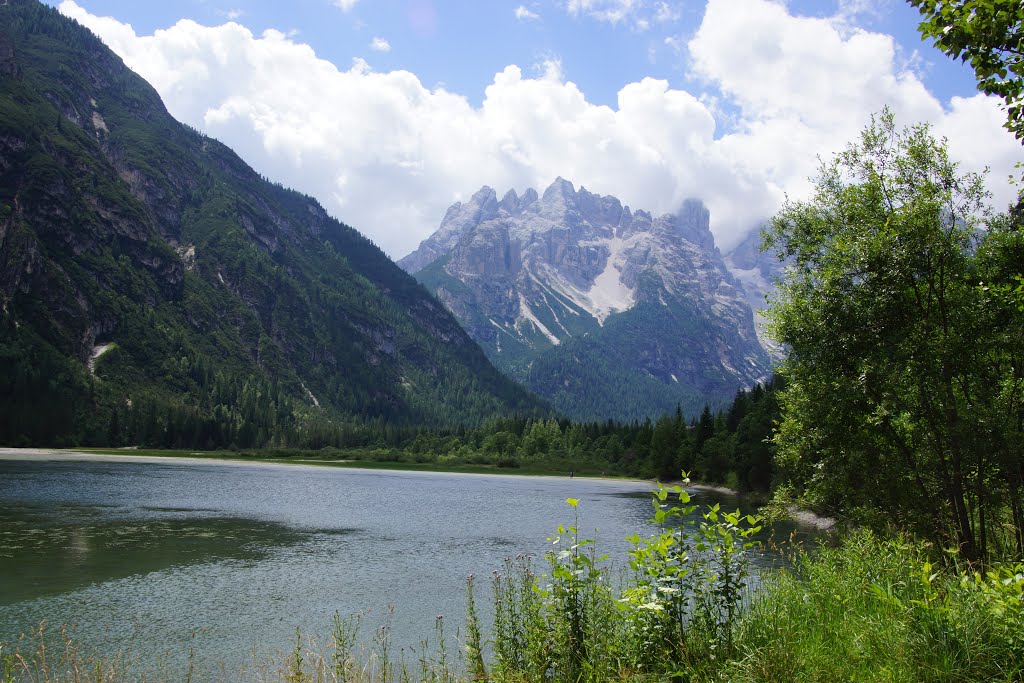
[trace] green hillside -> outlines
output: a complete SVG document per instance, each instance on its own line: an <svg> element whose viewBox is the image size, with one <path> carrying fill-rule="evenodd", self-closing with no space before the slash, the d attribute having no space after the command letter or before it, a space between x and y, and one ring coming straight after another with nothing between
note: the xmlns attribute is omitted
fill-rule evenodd
<svg viewBox="0 0 1024 683"><path fill-rule="evenodd" d="M261 178L227 147L173 120L152 88L130 70L89 31L34 0L10 0L0 11L0 444L133 443L196 447L340 443L369 424L410 425L466 424L505 413L539 414L545 409L536 399L498 373L449 313L360 233L330 217L314 200Z"/></svg>

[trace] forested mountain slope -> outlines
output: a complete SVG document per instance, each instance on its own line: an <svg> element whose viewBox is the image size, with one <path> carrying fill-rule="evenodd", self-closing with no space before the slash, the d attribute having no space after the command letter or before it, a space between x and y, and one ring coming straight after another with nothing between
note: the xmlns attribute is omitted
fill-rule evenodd
<svg viewBox="0 0 1024 683"><path fill-rule="evenodd" d="M0 443L144 443L198 447L279 443L314 445L344 441L347 431L368 424L468 424L493 415L544 412L537 400L499 373L449 313L365 237L329 216L314 200L264 180L227 147L173 120L154 90L85 28L34 0L9 0L0 7Z"/></svg>

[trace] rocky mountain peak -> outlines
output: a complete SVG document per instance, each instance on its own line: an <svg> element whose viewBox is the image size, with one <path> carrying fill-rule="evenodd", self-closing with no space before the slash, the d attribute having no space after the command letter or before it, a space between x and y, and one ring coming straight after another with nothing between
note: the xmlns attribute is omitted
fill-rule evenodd
<svg viewBox="0 0 1024 683"><path fill-rule="evenodd" d="M538 200L539 196L536 190L532 188L528 188L520 199L519 210L522 211L525 207L534 203Z"/></svg>
<svg viewBox="0 0 1024 683"><path fill-rule="evenodd" d="M557 197L570 198L575 199L576 191L572 182L563 178L559 175L544 192L543 197L543 201L550 201Z"/></svg>
<svg viewBox="0 0 1024 683"><path fill-rule="evenodd" d="M499 204L501 209L511 214L518 213L520 208L520 199L514 189L510 189L503 197Z"/></svg>
<svg viewBox="0 0 1024 683"><path fill-rule="evenodd" d="M497 212L498 204L495 189L485 185L473 195L468 204L472 206L476 206L483 213L491 214Z"/></svg>
<svg viewBox="0 0 1024 683"><path fill-rule="evenodd" d="M398 265L408 272L414 273L449 252L468 231L481 223L498 217L504 206L499 204L495 190L485 185L466 202L456 202L449 207L437 231L429 238L421 243L419 248L411 254L398 261ZM507 194L503 201L508 198Z"/></svg>
<svg viewBox="0 0 1024 683"><path fill-rule="evenodd" d="M559 176L544 192L535 206L539 215L555 223L561 223L568 227L578 222L578 198L577 193L572 183Z"/></svg>
<svg viewBox="0 0 1024 683"><path fill-rule="evenodd" d="M623 207L622 203L615 196L601 196L590 193L582 186L577 194L577 205L583 218L594 225L600 225L617 226L622 219Z"/></svg>
<svg viewBox="0 0 1024 683"><path fill-rule="evenodd" d="M683 203L676 215L676 224L683 239L697 245L706 250L711 250L715 248L714 238L710 230L710 212L699 199L688 198Z"/></svg>
<svg viewBox="0 0 1024 683"><path fill-rule="evenodd" d="M549 378L529 379L538 368L554 362L559 374L578 363L609 362L611 358L640 374L631 380L663 397L672 396L697 410L717 392L726 400L740 387L766 377L771 367L754 331L751 311L736 280L730 275L710 231L710 213L699 199L687 199L676 213L655 217L643 209L632 211L614 196L597 195L559 176L541 195L529 188L522 196L511 190L498 203L489 187L479 191L471 202L452 206L438 230L400 263L438 296L498 365L575 417L602 417L599 413L577 411L556 397L563 390L548 386ZM595 345L601 346L602 361L578 350ZM615 411L603 415L630 419L641 414ZM666 410L674 408L675 400L664 399L659 405Z"/></svg>

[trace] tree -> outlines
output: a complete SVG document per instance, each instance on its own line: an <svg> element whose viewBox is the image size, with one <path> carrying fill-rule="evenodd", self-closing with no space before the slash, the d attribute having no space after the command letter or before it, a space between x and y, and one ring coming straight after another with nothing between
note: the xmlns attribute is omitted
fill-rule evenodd
<svg viewBox="0 0 1024 683"><path fill-rule="evenodd" d="M657 477L662 480L669 481L680 477L680 469L676 457L679 443L676 436L675 421L667 415L658 419L655 425L651 441L650 455Z"/></svg>
<svg viewBox="0 0 1024 683"><path fill-rule="evenodd" d="M787 202L766 231L766 247L793 261L769 311L774 335L791 350L781 369L786 385L780 395L783 416L775 437L779 463L800 493L829 511L913 527L971 560L984 559L1006 524L1019 526L1018 514L1004 520L1006 510L1020 511L1019 487L1011 481L1014 457L1019 465L1021 369L1017 361L1024 340L1007 321L1021 318L990 286L979 286L992 262L1006 261L1006 248L989 248L1012 231L991 221L988 233L980 229L986 195L980 176L960 173L924 124L897 131L891 112L885 111L863 131L860 141L823 166L810 202ZM1009 279L1010 265L997 277Z"/></svg>
<svg viewBox="0 0 1024 683"><path fill-rule="evenodd" d="M1017 139L1024 140L1024 4L1019 0L909 0L910 4L918 9L924 18L918 28L923 37L933 39L936 47L952 58L968 62L975 71L979 89L985 93L1001 97L1007 109L1006 128L1013 132Z"/></svg>
<svg viewBox="0 0 1024 683"><path fill-rule="evenodd" d="M708 404L705 405L693 431L693 450L698 453L703 447L704 443L714 435L715 431L715 419Z"/></svg>

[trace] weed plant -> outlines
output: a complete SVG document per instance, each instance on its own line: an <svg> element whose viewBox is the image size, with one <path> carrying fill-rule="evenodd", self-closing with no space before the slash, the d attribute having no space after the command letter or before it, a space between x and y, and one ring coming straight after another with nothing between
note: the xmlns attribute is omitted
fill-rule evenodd
<svg viewBox="0 0 1024 683"><path fill-rule="evenodd" d="M734 652L733 636L749 574L746 550L753 546L752 536L760 530L758 518L722 512L717 504L696 519L687 493L681 486L660 486L653 499L654 521L663 525L662 532L646 540L633 535L629 571L621 577L597 553L595 540L581 537L578 514L570 527L559 526L544 559L546 573L538 575L529 556L507 561L504 572L494 578L494 660L490 674L495 681L589 682L669 677L711 669L714 663ZM578 501L570 498L567 502L576 512Z"/></svg>

